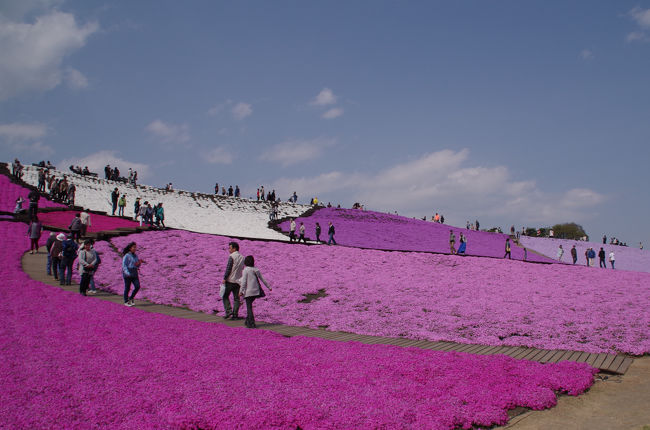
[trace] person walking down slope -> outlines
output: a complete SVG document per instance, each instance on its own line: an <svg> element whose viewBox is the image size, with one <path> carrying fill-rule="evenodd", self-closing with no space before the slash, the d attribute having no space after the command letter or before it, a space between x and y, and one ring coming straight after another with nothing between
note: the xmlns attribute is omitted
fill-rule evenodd
<svg viewBox="0 0 650 430"><path fill-rule="evenodd" d="M264 283L271 292L272 288L262 275L259 269L254 266L254 256L247 256L243 261L244 267L240 281L241 289L239 295L244 297L246 302L247 314L245 322L246 327L251 328L256 328L255 320L253 310L253 303L256 298L265 297L265 294L261 286L260 281Z"/></svg>
<svg viewBox="0 0 650 430"><path fill-rule="evenodd" d="M614 251L611 251L609 254L609 259L611 266L611 267L614 271L615 267L615 256Z"/></svg>
<svg viewBox="0 0 650 430"><path fill-rule="evenodd" d="M511 246L509 238L506 238L505 245L505 254L503 258L509 257L507 258L510 259L511 259Z"/></svg>
<svg viewBox="0 0 650 430"><path fill-rule="evenodd" d="M135 242L130 242L123 251L122 269L122 273L124 281L124 305L131 307L135 305L134 298L140 288L139 273L139 267L145 260L140 260L136 254L137 246ZM134 288L133 291L129 296L131 284Z"/></svg>
<svg viewBox="0 0 650 430"><path fill-rule="evenodd" d="M334 245L338 245L337 244L334 238L335 233L335 229L332 223L333 222L329 222L328 233L329 238L328 243L328 245L331 245L333 243Z"/></svg>
<svg viewBox="0 0 650 430"><path fill-rule="evenodd" d="M30 240L30 254L38 253L38 242L42 232L42 225L37 216L38 215L33 215L30 224L29 224L27 233Z"/></svg>
<svg viewBox="0 0 650 430"><path fill-rule="evenodd" d="M577 261L577 252L576 247L574 244L570 252L573 260L573 264L575 265Z"/></svg>
<svg viewBox="0 0 650 430"><path fill-rule="evenodd" d="M240 286L239 284L242 273L244 267L243 262L244 258L239 252L239 244L236 242L230 242L228 250L229 256L222 284L225 288L224 294L222 298L225 312L224 319L231 319L235 320L240 319L238 313L240 306L239 294L240 290ZM234 303L231 308L230 297L231 292L232 293Z"/></svg>
<svg viewBox="0 0 650 430"><path fill-rule="evenodd" d="M560 244L558 249L557 252L557 259L560 263L562 261L563 253L564 255L564 250L561 244Z"/></svg>

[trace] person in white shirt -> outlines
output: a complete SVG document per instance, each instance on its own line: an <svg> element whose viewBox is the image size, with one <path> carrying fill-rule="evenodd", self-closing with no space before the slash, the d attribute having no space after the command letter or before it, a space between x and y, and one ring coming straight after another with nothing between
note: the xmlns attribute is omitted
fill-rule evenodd
<svg viewBox="0 0 650 430"><path fill-rule="evenodd" d="M223 301L225 313L224 319L232 319L234 320L241 319L238 315L240 304L240 287L239 283L242 276L244 258L239 252L239 246L237 242L229 242L229 256L226 269L222 283L225 287L225 292L222 299ZM234 303L231 309L230 297L231 292L233 296Z"/></svg>
<svg viewBox="0 0 650 430"><path fill-rule="evenodd" d="M87 230L91 225L91 220L90 215L85 209L80 213L81 227L81 236L84 237L86 236Z"/></svg>
<svg viewBox="0 0 650 430"><path fill-rule="evenodd" d="M611 251L609 254L609 259L611 266L612 269L615 269L615 256L614 251Z"/></svg>

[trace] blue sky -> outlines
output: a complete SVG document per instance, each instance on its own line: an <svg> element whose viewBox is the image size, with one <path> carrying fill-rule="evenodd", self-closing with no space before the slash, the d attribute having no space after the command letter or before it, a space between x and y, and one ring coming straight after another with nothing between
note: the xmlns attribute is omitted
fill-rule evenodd
<svg viewBox="0 0 650 430"><path fill-rule="evenodd" d="M650 242L647 168L650 156L650 0L630 2L556 1L443 2L343 1L321 2L114 1L0 0L0 158L7 162L16 156L27 162L49 159L60 167L75 163L97 170L106 164L137 168L144 183L161 186L170 181L178 188L211 192L215 183L241 186L244 196L253 195L258 185L276 189L283 201L295 190L303 203L313 196L348 207L358 200L368 208L421 217L443 212L448 222L459 226L478 218L483 226L541 226L570 221L581 223L592 237L615 236L631 244Z"/></svg>

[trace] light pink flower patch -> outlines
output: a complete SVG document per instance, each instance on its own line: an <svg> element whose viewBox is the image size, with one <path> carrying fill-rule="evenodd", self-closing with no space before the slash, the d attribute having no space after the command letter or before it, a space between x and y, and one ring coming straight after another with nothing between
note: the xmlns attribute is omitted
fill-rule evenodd
<svg viewBox="0 0 650 430"><path fill-rule="evenodd" d="M91 225L88 230L90 232L96 232L110 230L127 227L135 227L139 225L139 223L121 218L95 214L91 214ZM39 218L43 224L53 226L60 228L68 228L77 211L59 211L55 212L39 213Z"/></svg>
<svg viewBox="0 0 650 430"><path fill-rule="evenodd" d="M454 256L413 252L391 252L331 246L309 246L257 241L239 241L242 255L253 255L259 268L275 289L266 298L257 302L256 316L263 321L372 335L495 345L525 346L549 349L567 349L591 352L621 352L640 354L650 352L650 274L631 272L591 269L578 266L533 264L499 259ZM139 256L147 261L141 268L142 295L153 302L184 307L208 313L216 309L223 314L223 308L218 293L228 257L227 248L229 238L179 231L145 233L116 238L111 241L121 250L131 241L137 241ZM121 258L106 243L99 243L96 248L102 252L103 264L95 277L107 290L122 293ZM321 292L326 296L305 304L306 295Z"/></svg>
<svg viewBox="0 0 650 430"><path fill-rule="evenodd" d="M307 237L315 241L315 223L319 221L322 231L320 239L328 242L328 223L332 222L336 230L335 241L341 245L372 249L444 253L450 254L449 242L450 230L454 231L456 238L455 248L458 249L461 231L467 238L467 255L503 258L505 254L505 241L508 236L503 234L474 231L447 225L376 212L347 209L324 208L318 210L308 217L296 219L296 233L301 221L305 225ZM526 261L553 263L552 259L529 252ZM512 244L511 248L512 258L518 260L524 260L524 250ZM279 224L284 232L289 232L289 220Z"/></svg>
<svg viewBox="0 0 650 430"><path fill-rule="evenodd" d="M270 332L239 329L159 315L71 293L31 280L20 269L22 230L16 223L0 222L0 234L3 238L0 293L0 375L0 428L283 428L408 428L449 429L506 424L507 410L520 406L541 409L556 405L556 391L576 396L591 386L596 370L583 363L538 364L502 356L478 356L385 346L335 342L300 337L288 339Z"/></svg>

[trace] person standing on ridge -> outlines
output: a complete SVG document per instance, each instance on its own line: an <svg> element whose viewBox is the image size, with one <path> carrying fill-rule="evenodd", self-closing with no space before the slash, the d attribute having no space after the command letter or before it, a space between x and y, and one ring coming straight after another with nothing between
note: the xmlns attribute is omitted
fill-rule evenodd
<svg viewBox="0 0 650 430"><path fill-rule="evenodd" d="M599 253L598 252L599 262L599 267L602 268L606 268L606 254L603 247L601 247Z"/></svg>
<svg viewBox="0 0 650 430"><path fill-rule="evenodd" d="M119 197L119 192L117 187L116 187L111 194L112 210L112 216L114 216L116 211Z"/></svg>
<svg viewBox="0 0 650 430"><path fill-rule="evenodd" d="M240 306L239 292L240 288L239 282L244 268L243 262L244 258L239 252L239 246L237 242L230 242L228 251L230 255L229 256L223 280L221 284L225 286L225 292L222 299L223 301L225 314L224 319L230 319L235 320L240 319L238 313ZM230 297L231 292L233 296L234 304L231 309Z"/></svg>
<svg viewBox="0 0 650 430"><path fill-rule="evenodd" d="M124 213L127 202L126 201L126 196L123 194L120 198L118 202L118 216L124 216Z"/></svg>
<svg viewBox="0 0 650 430"><path fill-rule="evenodd" d="M505 245L505 254L503 258L509 257L507 258L510 259L511 259L511 248L510 239L508 238L506 238Z"/></svg>
<svg viewBox="0 0 650 430"><path fill-rule="evenodd" d="M560 244L558 249L557 252L557 259L560 263L562 261L563 253L564 255L564 250L561 244Z"/></svg>
<svg viewBox="0 0 650 430"><path fill-rule="evenodd" d="M615 267L615 255L613 249L609 254L609 259L611 266L611 267L614 271Z"/></svg>
<svg viewBox="0 0 650 430"><path fill-rule="evenodd" d="M456 239L453 230L450 230L449 240L450 252L452 255L456 255L455 242Z"/></svg>
<svg viewBox="0 0 650 430"><path fill-rule="evenodd" d="M577 252L575 244L574 244L570 252L573 260L573 264L575 265L577 261Z"/></svg>
<svg viewBox="0 0 650 430"><path fill-rule="evenodd" d="M295 233L296 225L295 220L293 217L290 222L290 233L289 235L290 243L294 241L295 239Z"/></svg>
<svg viewBox="0 0 650 430"><path fill-rule="evenodd" d="M334 238L335 233L335 229L333 224L331 223L333 222L329 222L328 233L329 239L328 241L328 245L331 245L333 243L334 245L338 245L337 244Z"/></svg>

